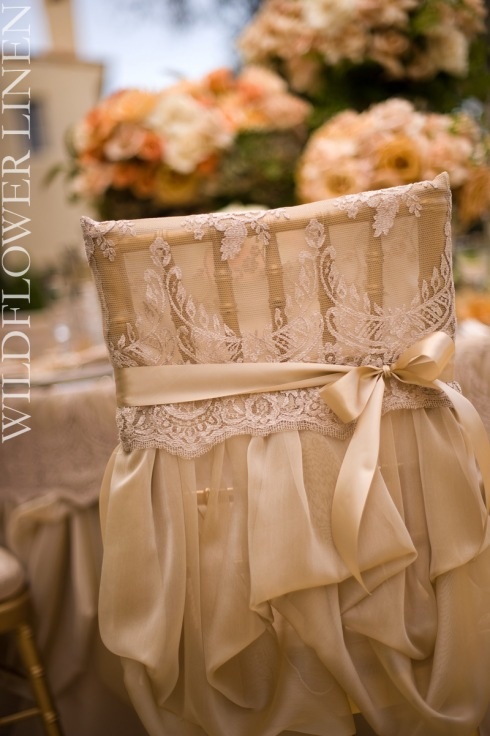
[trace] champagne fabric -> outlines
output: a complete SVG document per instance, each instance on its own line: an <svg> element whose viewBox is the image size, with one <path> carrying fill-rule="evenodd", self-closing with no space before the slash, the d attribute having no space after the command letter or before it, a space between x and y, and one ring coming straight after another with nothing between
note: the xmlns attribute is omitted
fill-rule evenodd
<svg viewBox="0 0 490 736"><path fill-rule="evenodd" d="M26 584L25 575L21 564L14 555L12 555L5 547L0 547L0 603L20 593Z"/></svg>
<svg viewBox="0 0 490 736"><path fill-rule="evenodd" d="M488 443L481 424L451 382L454 319L450 232L450 194L446 175L429 182L262 213L226 213L141 221L82 222L88 255L97 282L117 384L120 443L109 462L101 490L101 520L104 548L99 608L102 639L122 659L128 691L150 736L276 736L280 734L353 735L352 701L381 736L470 736L482 719L490 699L490 536L482 475L488 475Z"/></svg>

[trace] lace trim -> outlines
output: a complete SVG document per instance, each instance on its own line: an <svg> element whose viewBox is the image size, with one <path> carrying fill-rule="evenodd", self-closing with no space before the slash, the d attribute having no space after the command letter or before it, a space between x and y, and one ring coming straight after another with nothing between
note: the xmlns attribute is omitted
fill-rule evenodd
<svg viewBox="0 0 490 736"><path fill-rule="evenodd" d="M116 245L114 241L106 236L111 232L134 235L135 233L135 227L133 222L124 220L99 222L93 220L87 217L82 217L81 222L86 252L88 261L92 261L96 247L99 247L104 257L113 263L116 257Z"/></svg>
<svg viewBox="0 0 490 736"><path fill-rule="evenodd" d="M352 219L356 217L361 206L366 205L376 210L373 222L374 237L386 235L392 227L401 204L406 205L410 213L418 217L423 209L420 199L413 189L414 185L408 186L402 185L388 189L371 191L347 195L333 201L336 208L347 213L348 217ZM434 188L433 182L423 182L417 187Z"/></svg>
<svg viewBox="0 0 490 736"><path fill-rule="evenodd" d="M355 423L345 424L330 410L320 396L317 388L310 388L202 401L185 404L175 404L146 407L125 407L117 409L117 421L121 444L125 451L148 448L161 448L172 454L190 459L203 455L213 447L231 437L241 435L263 436L286 430L309 430L340 439L346 439L352 435ZM386 387L382 413L399 409L410 409L452 407L451 401L444 393L415 386L401 386L397 380L388 380ZM452 383L453 388L460 389L457 384Z"/></svg>
<svg viewBox="0 0 490 736"><path fill-rule="evenodd" d="M290 218L284 207L273 210L265 210L234 213L214 213L187 217L184 222L184 229L192 234L196 240L201 240L205 235L207 229L211 228L224 233L221 243L221 259L225 261L235 258L240 252L248 236L247 225L254 232L258 241L264 246L268 245L271 237L270 224L263 219L268 216L277 220Z"/></svg>
<svg viewBox="0 0 490 736"><path fill-rule="evenodd" d="M254 232L261 245L268 245L271 236L270 225L265 219L288 220L290 216L286 208L277 208L272 210L214 213L198 215L191 215L184 219L183 228L194 236L195 240L202 240L209 228L224 233L221 243L222 260L233 259L238 255L248 235L248 226ZM405 204L411 214L419 217L422 207L416 188L434 188L433 182L425 182L348 195L332 200L332 204L338 209L347 213L348 217L352 219L356 217L361 206L366 205L376 210L373 222L374 237L389 233L401 204ZM107 237L108 233L135 234L134 221L125 220L98 222L83 216L81 222L88 260L92 259L96 247L100 247L102 252L111 262L115 260L116 252L114 241ZM313 219L310 224L313 229L321 223ZM313 246L320 247L321 243Z"/></svg>

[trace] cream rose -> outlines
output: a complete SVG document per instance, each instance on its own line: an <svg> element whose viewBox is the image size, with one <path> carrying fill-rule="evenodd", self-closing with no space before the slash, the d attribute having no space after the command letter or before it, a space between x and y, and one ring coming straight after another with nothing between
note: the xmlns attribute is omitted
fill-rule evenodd
<svg viewBox="0 0 490 736"><path fill-rule="evenodd" d="M189 95L174 92L163 93L160 98L154 110L147 120L148 126L160 134L164 141L164 159L170 168L182 174L189 174L194 171L197 165L210 157L215 152L229 147L233 140L233 136L221 112L215 109L207 108Z"/></svg>
<svg viewBox="0 0 490 736"><path fill-rule="evenodd" d="M456 28L442 26L436 28L427 34L427 52L429 57L433 62L435 67L452 75L462 77L466 75L468 71L468 41L464 34Z"/></svg>
<svg viewBox="0 0 490 736"><path fill-rule="evenodd" d="M346 27L355 19L357 12L357 0L302 0L303 16L308 25L314 29L319 30L329 36L334 36L345 31Z"/></svg>

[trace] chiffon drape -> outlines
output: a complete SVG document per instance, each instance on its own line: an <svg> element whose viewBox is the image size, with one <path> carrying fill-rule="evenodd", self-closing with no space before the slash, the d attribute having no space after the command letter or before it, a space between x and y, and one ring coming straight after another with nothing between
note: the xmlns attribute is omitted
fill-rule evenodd
<svg viewBox="0 0 490 736"><path fill-rule="evenodd" d="M268 212L216 213L181 218L97 223L85 217L83 227L88 257L97 283L117 385L120 444L108 465L100 497L104 551L99 607L102 640L122 659L127 689L150 736L346 736L355 732L351 710L354 703L379 736L472 736L490 703L490 544L487 501L480 474L488 475L486 445L459 414L449 360L442 389L434 380L402 382L394 367L420 341L451 343L455 333L454 294L451 266L451 204L448 177L443 175L431 181ZM236 370L265 374L266 363L276 369L343 366L348 373L376 376L375 401L357 418L331 407L318 384L269 388L257 393L230 393L228 382ZM355 466L340 496L354 499L337 513L339 477ZM368 444L370 475L360 484ZM191 388L194 380L199 391L181 396L171 391ZM199 396L210 381L219 392ZM359 434L368 439L357 453ZM345 545L344 528L354 529Z"/></svg>

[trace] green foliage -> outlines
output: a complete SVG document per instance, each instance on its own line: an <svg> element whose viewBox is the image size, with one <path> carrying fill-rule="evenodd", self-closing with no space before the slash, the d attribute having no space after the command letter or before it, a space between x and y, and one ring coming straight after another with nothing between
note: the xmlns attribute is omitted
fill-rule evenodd
<svg viewBox="0 0 490 736"><path fill-rule="evenodd" d="M216 177L210 182L207 191L220 207L236 200L244 204L259 204L269 207L287 206L295 203L295 188L294 173L297 161L306 141L306 130L294 130L267 132L251 132L241 133L237 138L235 144L222 158Z"/></svg>
<svg viewBox="0 0 490 736"><path fill-rule="evenodd" d="M313 104L313 111L309 121L312 130L316 129L328 119L342 110L351 109L361 112L372 105L394 97L407 99L422 111L428 112L449 113L460 106L463 100L470 97L475 98L484 103L490 99L490 71L487 60L487 48L485 39L481 38L472 46L470 58L470 72L466 78L457 78L445 73L440 73L432 79L421 81L406 79L397 80L388 78L383 69L375 62L367 62L361 65L355 65L349 62L343 62L334 67L326 67L315 90L303 96Z"/></svg>
<svg viewBox="0 0 490 736"><path fill-rule="evenodd" d="M4 271L0 269L0 289L5 295L14 294L26 294L28 290L24 279L28 278L30 282L30 298L28 304L23 304L22 308L26 307L30 312L44 308L49 302L49 290L46 281L45 273L32 268L30 268L28 276L22 277L12 277L7 275ZM6 296L5 303L9 303L8 296ZM15 306L20 306L18 300Z"/></svg>

